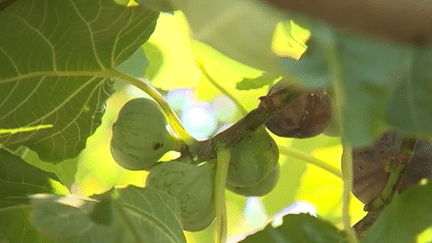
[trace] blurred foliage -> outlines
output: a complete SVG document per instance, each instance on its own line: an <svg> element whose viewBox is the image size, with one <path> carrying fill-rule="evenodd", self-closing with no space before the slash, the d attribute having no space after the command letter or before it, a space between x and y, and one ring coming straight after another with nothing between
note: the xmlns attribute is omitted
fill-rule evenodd
<svg viewBox="0 0 432 243"><path fill-rule="evenodd" d="M283 217L284 224L276 228L269 224L261 231L249 236L241 242L248 243L273 242L282 241L296 243L301 243L305 242L312 243L324 243L333 242L344 243L348 241L343 231L341 231L336 228L330 223L307 214L300 214L298 215L287 215Z"/></svg>

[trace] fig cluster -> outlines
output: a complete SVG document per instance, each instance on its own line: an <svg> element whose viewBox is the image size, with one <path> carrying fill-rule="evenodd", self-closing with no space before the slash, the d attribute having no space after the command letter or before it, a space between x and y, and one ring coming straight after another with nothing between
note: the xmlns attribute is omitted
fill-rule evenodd
<svg viewBox="0 0 432 243"><path fill-rule="evenodd" d="M145 170L150 171L146 179L146 187L162 190L168 193L178 200L180 208L183 229L189 231L196 231L203 230L211 224L215 217L214 210L213 190L214 186L214 172L207 162L199 165L193 165L191 160L183 157L179 159L167 162L159 162L160 158L168 151L179 151L180 147L181 141L171 134L168 130L167 120L164 113L157 103L152 100L145 98L137 98L128 102L122 107L112 128L111 151L114 160L121 166L130 170Z"/></svg>
<svg viewBox="0 0 432 243"><path fill-rule="evenodd" d="M164 162L159 161L164 154L169 151L176 151L180 152L183 142L169 132L167 120L164 113L155 101L145 98L137 98L126 103L119 112L117 119L112 127L111 152L114 159L120 166L132 170L149 170L146 180L146 187L158 189L166 192L173 196L179 202L181 219L183 229L189 231L199 231L208 227L213 221L215 217L214 192L215 170L214 161L210 162L206 161L202 162L192 160L192 156L183 154L175 160ZM270 192L275 186L279 178L279 150L276 143L263 125L256 130L252 132L231 148L231 155L227 177L226 188L234 193L244 196L262 196Z"/></svg>

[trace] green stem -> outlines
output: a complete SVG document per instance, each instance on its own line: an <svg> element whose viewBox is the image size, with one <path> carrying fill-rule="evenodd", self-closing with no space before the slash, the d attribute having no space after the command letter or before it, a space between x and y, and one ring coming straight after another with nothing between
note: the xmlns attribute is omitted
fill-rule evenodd
<svg viewBox="0 0 432 243"><path fill-rule="evenodd" d="M346 144L343 144L342 163L342 177L344 182L343 193L343 202L342 217L344 229L348 235L348 239L350 243L357 243L358 241L356 234L353 228L351 228L350 204L352 186L353 182L353 178L352 155L352 148Z"/></svg>
<svg viewBox="0 0 432 243"><path fill-rule="evenodd" d="M389 177L384 187L381 191L378 197L370 203L365 206L365 210L369 211L378 209L390 203L393 197L397 192L408 164L412 156L416 141L416 138L406 137L403 142L400 149L393 159L388 161L386 166L390 169L389 173Z"/></svg>
<svg viewBox="0 0 432 243"><path fill-rule="evenodd" d="M136 87L140 89L152 97L161 107L167 116L171 125L176 133L181 137L190 148L194 148L197 144L197 140L191 136L183 125L179 118L175 112L161 94L152 86L146 82L124 73L114 69L112 70L106 70L109 71L109 76L115 78L123 80Z"/></svg>
<svg viewBox="0 0 432 243"><path fill-rule="evenodd" d="M205 69L203 64L201 63L197 63L198 67L211 84L217 88L220 92L224 94L232 100L235 104L242 114L242 115L246 115L248 112L246 109L236 97L231 94L231 93L216 82Z"/></svg>
<svg viewBox="0 0 432 243"><path fill-rule="evenodd" d="M228 171L231 154L229 149L227 149L221 146L218 146L216 171L215 180L214 194L215 198L215 210L216 220L215 224L216 234L216 243L225 243L227 238L227 220L225 198L225 187Z"/></svg>
<svg viewBox="0 0 432 243"><path fill-rule="evenodd" d="M339 118L340 129L342 136L342 141L343 149L341 163L343 184L343 191L342 220L344 229L348 236L348 243L357 243L358 241L355 231L351 226L350 205L350 201L353 182L352 148L345 142L345 130L344 123L342 120L346 104L345 103L346 98L344 95L343 90L344 86L342 74L342 67L341 69L337 50L335 46L328 46L324 43L320 43L324 49L328 49L326 55L329 65L335 91L335 117Z"/></svg>
<svg viewBox="0 0 432 243"><path fill-rule="evenodd" d="M342 178L341 171L336 168L328 164L323 161L306 154L300 151L298 151L294 149L286 147L287 146L278 145L280 153L283 155L305 161L307 163L317 166L326 171L340 178Z"/></svg>

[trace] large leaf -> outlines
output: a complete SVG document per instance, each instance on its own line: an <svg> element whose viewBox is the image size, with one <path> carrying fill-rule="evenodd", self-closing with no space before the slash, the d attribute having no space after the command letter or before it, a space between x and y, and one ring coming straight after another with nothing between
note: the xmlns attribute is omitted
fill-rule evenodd
<svg viewBox="0 0 432 243"><path fill-rule="evenodd" d="M32 210L30 206L26 205L19 206L0 209L0 242L15 243L49 243L54 242L41 234L32 226L31 221L31 214Z"/></svg>
<svg viewBox="0 0 432 243"><path fill-rule="evenodd" d="M301 243L305 242L312 243L326 243L330 242L335 243L340 243L347 242L345 234L329 223L307 214L300 214L298 215L287 215L283 217L283 223L281 226L274 228L271 224L267 225L265 229L247 237L242 243L259 243L263 242L286 243Z"/></svg>
<svg viewBox="0 0 432 243"><path fill-rule="evenodd" d="M308 51L301 60L297 62L289 59L280 59L284 66L309 86L337 86L340 90L342 100L340 110L345 131L343 135L348 142L355 146L367 145L390 124L408 133L427 134L432 134L432 127L429 122L432 118L432 95L429 84L432 77L431 49L418 47L362 36L356 33L331 27L303 16L292 15L300 25L309 29L312 34L312 38L308 44Z"/></svg>
<svg viewBox="0 0 432 243"><path fill-rule="evenodd" d="M130 7L119 5L111 0L89 1L77 0L57 1L19 0L0 14L0 98L0 128L17 128L49 124L53 127L34 131L13 133L0 138L0 143L6 146L17 144L25 145L36 151L44 161L60 161L67 158L76 157L85 146L86 140L100 124L105 102L113 90L110 80L110 71L133 54L149 37L155 26L158 14L142 7Z"/></svg>
<svg viewBox="0 0 432 243"><path fill-rule="evenodd" d="M408 66L411 69L405 73L403 79L397 83L396 89L393 93L389 104L386 111L387 111L385 118L388 123L409 132L413 132L421 134L425 132L430 134L432 131L432 123L430 122L432 117L432 82L432 47L417 47L412 52Z"/></svg>
<svg viewBox="0 0 432 243"><path fill-rule="evenodd" d="M80 156L75 158L62 161L61 163L55 164L43 162L37 155L35 152L28 150L22 158L28 163L41 169L45 171L54 173L67 188L71 189L72 185L75 181L75 176L77 172L79 160Z"/></svg>
<svg viewBox="0 0 432 243"><path fill-rule="evenodd" d="M24 160L17 156L12 154L4 149L0 149L0 208L13 205L29 203L28 194L45 193L60 193L68 192L63 187L55 174L47 172L26 163Z"/></svg>
<svg viewBox="0 0 432 243"><path fill-rule="evenodd" d="M391 242L395 243L414 242L415 236L432 225L432 208L430 204L432 201L432 183L428 182L426 185L418 186L412 188L395 197L389 205L383 211L364 237L361 243L372 243Z"/></svg>
<svg viewBox="0 0 432 243"><path fill-rule="evenodd" d="M72 196L63 197L44 194L36 195L32 201L34 207L32 221L33 225L44 234L60 242L80 243L85 242L122 242L127 243L138 242L158 243L163 242L186 243L181 227L180 210L177 200L168 194L154 189L129 187L124 189L118 189L112 196L110 191L104 195L99 195L97 200Z"/></svg>
<svg viewBox="0 0 432 243"><path fill-rule="evenodd" d="M274 65L275 57L271 49L271 44L274 30L278 21L282 19L282 14L275 10L258 1L234 0L236 1L225 0L221 1L201 0L185 1L171 0L171 6L182 11L186 16L191 27L194 39L201 41L210 45L222 53L236 60L256 68L264 69L277 70Z"/></svg>

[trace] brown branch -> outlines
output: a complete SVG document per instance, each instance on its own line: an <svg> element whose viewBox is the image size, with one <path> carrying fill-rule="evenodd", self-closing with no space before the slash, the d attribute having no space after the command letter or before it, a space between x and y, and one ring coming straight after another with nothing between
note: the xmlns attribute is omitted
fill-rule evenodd
<svg viewBox="0 0 432 243"><path fill-rule="evenodd" d="M197 155L198 161L208 161L216 158L216 153L217 145L220 144L227 148L231 148L243 139L247 135L253 132L260 127L271 117L282 109L296 98L306 91L301 88L287 87L281 89L273 94L261 97L260 98L261 102L257 108L251 111L244 117L227 129L207 140L199 141L197 146L193 154Z"/></svg>
<svg viewBox="0 0 432 243"><path fill-rule="evenodd" d="M346 27L358 30L362 32L387 38L398 42L409 43L417 45L423 45L432 44L432 2L421 0L396 0L392 1L370 0L310 0L306 1L302 0L265 0L281 9L295 12L299 12L315 18L321 19L337 27Z"/></svg>
<svg viewBox="0 0 432 243"><path fill-rule="evenodd" d="M366 234L369 229L374 223L379 216L381 212L382 212L384 208L378 208L380 209L375 209L372 211L368 212L368 214L362 219L353 226L354 231L355 230L357 237L361 240Z"/></svg>

